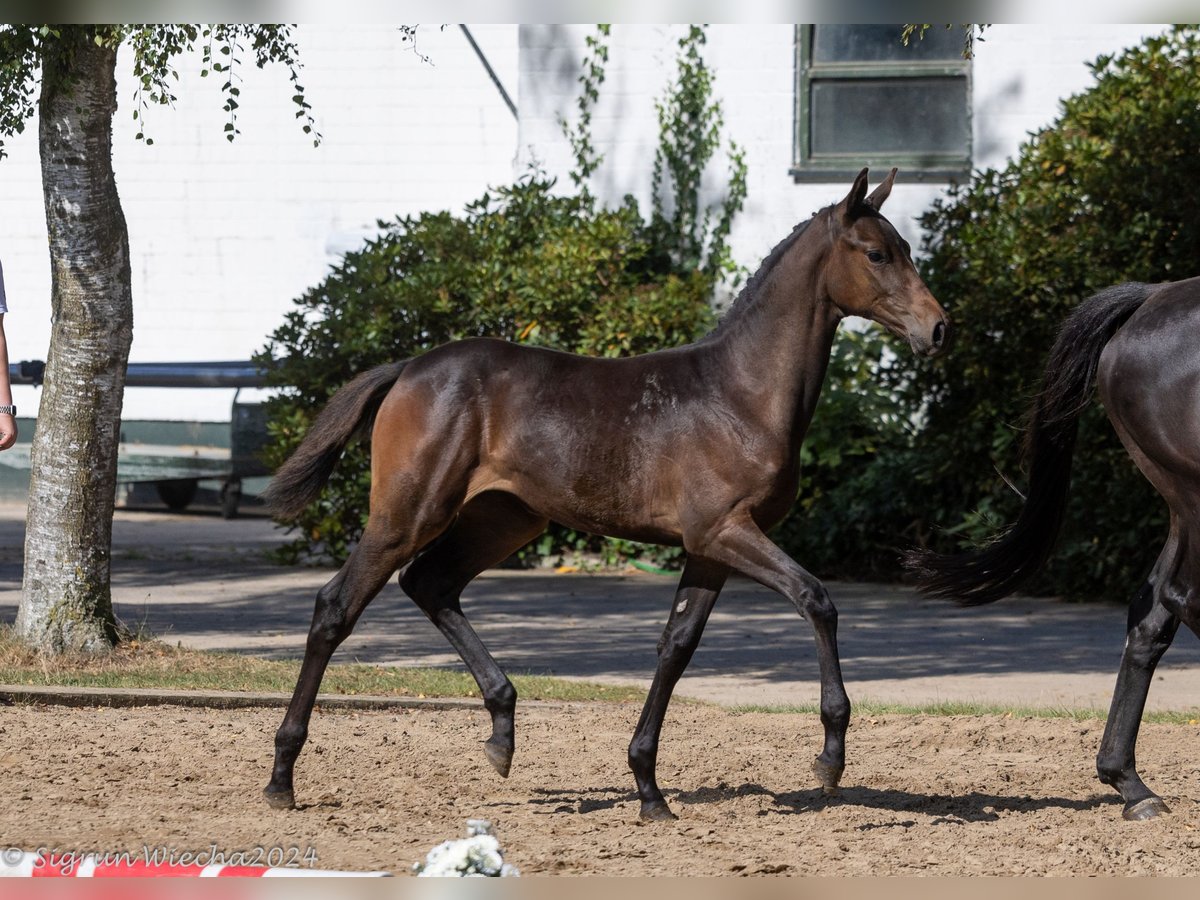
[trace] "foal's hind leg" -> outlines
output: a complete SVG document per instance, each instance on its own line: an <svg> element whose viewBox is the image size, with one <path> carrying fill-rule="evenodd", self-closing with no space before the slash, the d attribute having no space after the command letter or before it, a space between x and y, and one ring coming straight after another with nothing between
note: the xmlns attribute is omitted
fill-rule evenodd
<svg viewBox="0 0 1200 900"><path fill-rule="evenodd" d="M664 632L658 646L658 666L629 749L629 764L634 774L641 802L640 817L649 820L665 820L677 818L669 808L657 784L655 772L661 728L673 690L695 651L716 599L728 575L729 567L693 556L687 561Z"/></svg>
<svg viewBox="0 0 1200 900"><path fill-rule="evenodd" d="M1163 605L1163 594L1169 590L1170 562L1174 555L1174 540L1164 550L1154 573L1131 603L1126 643L1111 706L1097 759L1097 770L1101 781L1115 787L1125 801L1123 815L1126 820L1148 819L1169 811L1166 803L1143 783L1136 770L1135 747L1142 715L1156 665L1171 643L1179 625L1179 619ZM1167 584L1159 581L1160 577L1168 579Z"/></svg>
<svg viewBox="0 0 1200 900"><path fill-rule="evenodd" d="M322 677L333 651L350 633L363 610L390 578L392 574L414 551L412 544L369 522L360 542L334 578L318 593L302 666L293 696L275 739L275 760L270 781L264 791L265 798L272 807L285 809L294 807L293 776L295 762L306 740L309 720Z"/></svg>
<svg viewBox="0 0 1200 900"><path fill-rule="evenodd" d="M531 512L512 495L501 492L488 492L477 497L466 506L452 527L405 571L401 578L401 586L457 651L475 679L492 720L493 732L483 747L488 758L501 777L508 777L515 746L514 718L517 695L514 687L479 638L461 609L460 594L467 584L485 569L502 561L547 528L547 520Z"/></svg>

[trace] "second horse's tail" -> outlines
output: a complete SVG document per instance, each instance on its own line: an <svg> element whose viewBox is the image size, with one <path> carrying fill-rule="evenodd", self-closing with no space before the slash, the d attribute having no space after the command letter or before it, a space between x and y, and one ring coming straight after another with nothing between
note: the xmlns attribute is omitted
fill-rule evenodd
<svg viewBox="0 0 1200 900"><path fill-rule="evenodd" d="M1049 357L1027 435L1026 454L1030 469L1028 495L1017 522L994 542L977 550L955 555L941 555L919 550L907 554L904 565L915 572L921 591L968 605L988 604L1013 592L1037 572L1053 549L1065 509L1079 416L1090 400L1101 352L1117 331L1145 301L1155 286L1141 283L1126 283L1103 290L1082 303L1064 322Z"/></svg>
<svg viewBox="0 0 1200 900"><path fill-rule="evenodd" d="M396 382L408 360L377 367L361 374L336 392L318 416L299 446L289 458L274 474L264 497L274 515L282 519L294 518L315 499L331 475L344 449L356 432L370 423L387 393Z"/></svg>

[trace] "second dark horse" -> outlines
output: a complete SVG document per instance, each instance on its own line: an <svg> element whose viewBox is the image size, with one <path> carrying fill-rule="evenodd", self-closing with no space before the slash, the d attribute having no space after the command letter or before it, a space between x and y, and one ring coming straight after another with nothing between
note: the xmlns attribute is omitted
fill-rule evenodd
<svg viewBox="0 0 1200 900"><path fill-rule="evenodd" d="M1035 403L1026 440L1030 470L1027 498L1016 524L995 542L981 549L952 557L913 553L909 563L918 570L923 590L970 605L992 602L1016 590L1038 570L1051 553L1066 504L1078 418L1090 400L1095 380L1107 415L1129 455L1169 506L1169 533L1155 565L1130 604L1125 648L1096 764L1101 781L1116 788L1125 802L1124 819L1147 819L1168 811L1167 805L1138 776L1134 747L1155 666L1171 643L1181 622L1200 636L1200 401L1200 278L1157 285L1130 283L1108 288L1085 301L1065 320L1047 362L1042 390Z"/></svg>
<svg viewBox="0 0 1200 900"><path fill-rule="evenodd" d="M297 687L275 740L275 765L264 795L274 808L294 806L293 775L319 685L330 656L392 574L402 567L401 586L459 653L480 687L493 727L484 751L500 775L507 776L513 755L516 691L463 615L459 595L472 579L537 536L552 521L598 534L684 547L688 558L658 651L658 667L628 753L645 819L673 818L654 776L659 736L671 693L694 652L719 591L731 571L739 571L786 596L815 629L825 744L813 767L821 786L832 791L842 775L850 706L842 680L836 640L837 613L823 585L764 535L787 513L797 495L800 446L817 403L838 322L845 316L866 316L907 340L916 354L935 355L947 337L948 319L913 267L909 246L878 211L891 191L895 170L868 196L865 168L845 198L802 224L769 255L713 334L691 345L624 359L588 358L486 338L456 342L359 375L331 399L296 452L276 474L269 493L278 516L293 516L316 497L355 431L373 417L370 512L363 536L338 574L319 592Z"/></svg>

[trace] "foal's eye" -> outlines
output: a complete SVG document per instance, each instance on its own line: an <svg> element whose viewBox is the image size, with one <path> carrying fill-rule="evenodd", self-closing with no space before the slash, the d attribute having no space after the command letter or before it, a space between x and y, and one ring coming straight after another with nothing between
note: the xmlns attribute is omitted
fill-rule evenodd
<svg viewBox="0 0 1200 900"><path fill-rule="evenodd" d="M875 264L879 264L885 262L887 259L886 255L882 252L877 250L868 250L867 255L869 261Z"/></svg>

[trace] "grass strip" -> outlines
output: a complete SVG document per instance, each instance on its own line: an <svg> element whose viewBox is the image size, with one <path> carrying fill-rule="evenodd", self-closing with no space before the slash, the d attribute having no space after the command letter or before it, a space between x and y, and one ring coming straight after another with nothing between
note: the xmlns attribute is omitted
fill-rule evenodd
<svg viewBox="0 0 1200 900"><path fill-rule="evenodd" d="M15 685L253 692L291 692L299 671L300 660L268 660L246 655L188 649L153 639L127 638L109 653L47 655L35 652L13 637L9 627L0 627L0 683ZM474 698L480 696L473 678L465 671L441 668L415 668L355 663L330 664L322 682L322 694L371 695L420 698ZM895 704L866 699L854 702L855 719L892 715L917 716L994 716L1024 718L1062 718L1080 721L1104 721L1107 711L1099 708L1031 707L952 701L923 704ZM522 699L573 702L644 702L644 687L607 685L518 672L510 676ZM799 705L741 705L729 708L733 714L762 713L820 715L816 704ZM1200 710L1146 712L1143 722L1200 726Z"/></svg>
<svg viewBox="0 0 1200 900"><path fill-rule="evenodd" d="M266 660L246 655L193 650L155 640L125 640L109 653L46 655L27 648L5 628L0 630L0 684L75 687L271 692L292 692L299 672L300 660ZM437 668L414 668L353 663L329 665L321 684L321 693L424 698L470 698L480 696L475 680L465 671ZM510 676L521 698L535 700L624 702L645 700L644 688L608 685L530 674L514 674Z"/></svg>
<svg viewBox="0 0 1200 900"><path fill-rule="evenodd" d="M1107 710L1099 708L1034 707L959 701L945 701L923 704L902 704L867 700L854 701L853 714L856 719L871 719L889 715L908 716L995 716L1007 718L1047 718L1066 719L1083 722L1104 721L1107 717ZM729 708L731 713L738 714L764 713L769 714L796 714L819 715L819 707L815 704L795 705L741 705ZM1180 711L1154 711L1143 714L1143 722L1184 725L1200 725L1200 709Z"/></svg>

